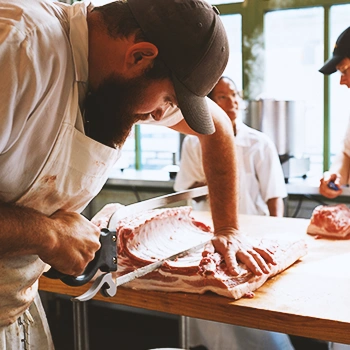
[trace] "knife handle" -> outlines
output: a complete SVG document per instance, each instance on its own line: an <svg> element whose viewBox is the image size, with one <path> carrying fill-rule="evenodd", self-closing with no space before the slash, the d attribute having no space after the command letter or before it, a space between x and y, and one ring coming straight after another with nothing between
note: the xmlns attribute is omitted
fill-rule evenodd
<svg viewBox="0 0 350 350"><path fill-rule="evenodd" d="M328 187L333 190L335 191L339 191L340 189L335 183L334 181L330 181L328 184Z"/></svg>
<svg viewBox="0 0 350 350"><path fill-rule="evenodd" d="M60 272L53 268L51 268L43 275L52 279L60 279L64 283L70 286L81 286L89 282L100 269L103 272L109 272L117 270L117 258L116 231L111 231L105 228L101 230L100 238L99 238L101 246L99 250L95 253L95 257L87 266L83 274L77 277L69 275L64 274Z"/></svg>

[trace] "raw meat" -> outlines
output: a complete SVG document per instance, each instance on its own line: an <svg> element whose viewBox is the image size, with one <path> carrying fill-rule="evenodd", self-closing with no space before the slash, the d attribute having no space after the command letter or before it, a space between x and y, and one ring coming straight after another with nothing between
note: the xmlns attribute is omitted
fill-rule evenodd
<svg viewBox="0 0 350 350"><path fill-rule="evenodd" d="M209 291L231 298L238 299L243 296L252 297L252 292L261 286L266 280L282 271L306 254L306 245L303 241L281 244L274 241L264 241L264 245L275 252L276 266L270 265L271 271L269 275L256 276L247 270L244 264L240 264L241 272L239 276L233 276L228 273L223 257L219 253L214 251L214 246L210 243L196 252L179 258L175 261L168 261L159 269L141 278L135 280L125 285L130 288L174 292L202 293ZM213 233L210 227L191 218L191 207L178 207L180 208L159 209L153 210L127 221L121 222L117 229L118 235L118 270L115 276L120 276L155 261L192 247L213 237Z"/></svg>
<svg viewBox="0 0 350 350"><path fill-rule="evenodd" d="M314 235L331 237L336 238L347 238L350 234L350 209L344 204L339 204L337 205L329 206L325 206L321 205L315 208L312 214L311 220L309 225L307 229L307 233Z"/></svg>

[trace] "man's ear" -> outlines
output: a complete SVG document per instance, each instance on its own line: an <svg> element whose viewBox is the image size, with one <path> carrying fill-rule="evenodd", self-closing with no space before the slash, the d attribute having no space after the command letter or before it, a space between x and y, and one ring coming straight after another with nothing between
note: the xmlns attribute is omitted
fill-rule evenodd
<svg viewBox="0 0 350 350"><path fill-rule="evenodd" d="M141 71L147 68L152 64L154 59L158 56L158 50L156 46L149 42L139 42L134 44L128 48L125 54L125 65L128 70L137 70L135 71L141 70Z"/></svg>

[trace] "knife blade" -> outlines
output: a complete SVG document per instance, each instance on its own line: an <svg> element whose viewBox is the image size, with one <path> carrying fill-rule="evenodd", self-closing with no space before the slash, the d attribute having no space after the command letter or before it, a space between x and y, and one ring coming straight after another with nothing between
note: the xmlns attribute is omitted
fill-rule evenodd
<svg viewBox="0 0 350 350"><path fill-rule="evenodd" d="M72 299L75 301L86 301L91 299L101 290L102 295L107 297L116 295L117 287L130 282L137 278L144 276L154 271L159 268L167 261L172 261L178 258L185 256L202 248L207 244L211 242L211 240L207 240L197 245L150 264L143 267L137 269L131 272L116 278L115 283L113 280L110 273L100 276L96 279L91 287L88 291L81 295Z"/></svg>
<svg viewBox="0 0 350 350"><path fill-rule="evenodd" d="M165 261L169 260L172 261L178 258L182 257L198 250L203 247L211 241L211 239L200 243L195 246L189 248L177 253L145 266L137 269L131 272L119 277L117 277L116 282L117 287L126 283L130 282L135 279L143 276L159 268L163 265Z"/></svg>
<svg viewBox="0 0 350 350"><path fill-rule="evenodd" d="M203 196L208 194L208 186L203 186L201 187L194 188L187 190L181 191L153 198L132 204L123 207L117 210L111 217L108 223L108 228L114 230L117 226L118 222L122 219L148 210L153 209L170 204L178 202L184 200L192 199L198 197Z"/></svg>

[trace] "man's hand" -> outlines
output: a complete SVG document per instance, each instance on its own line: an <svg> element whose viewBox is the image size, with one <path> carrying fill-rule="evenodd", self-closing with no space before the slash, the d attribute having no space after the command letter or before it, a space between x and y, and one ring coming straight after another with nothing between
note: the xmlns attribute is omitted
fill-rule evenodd
<svg viewBox="0 0 350 350"><path fill-rule="evenodd" d="M236 276L240 273L238 265L238 260L245 264L254 274L259 276L265 273L269 273L270 270L267 263L276 264L272 252L259 245L253 245L249 239L235 230L230 229L228 232L217 232L213 242L215 249L223 255L228 268L231 273Z"/></svg>
<svg viewBox="0 0 350 350"><path fill-rule="evenodd" d="M93 223L100 228L107 228L110 218L114 213L115 212L122 207L124 207L124 205L117 203L111 203L104 206L91 220L92 224Z"/></svg>
<svg viewBox="0 0 350 350"><path fill-rule="evenodd" d="M40 245L39 256L42 260L60 272L69 275L78 276L83 273L87 265L94 257L96 252L100 247L99 239L100 235L100 229L94 224L81 215L73 212L68 212L63 210L59 210L49 217L53 222L48 233L49 237L45 246Z"/></svg>
<svg viewBox="0 0 350 350"><path fill-rule="evenodd" d="M341 186L340 182L341 178L340 174L333 173L326 171L323 176L323 177L320 181L319 191L321 195L322 195L328 198L335 198L341 194L342 193ZM329 187L329 185L332 181L334 184L338 189L333 189Z"/></svg>

